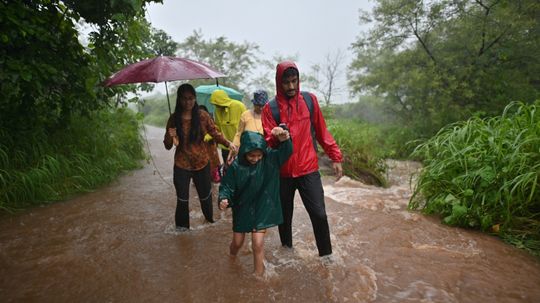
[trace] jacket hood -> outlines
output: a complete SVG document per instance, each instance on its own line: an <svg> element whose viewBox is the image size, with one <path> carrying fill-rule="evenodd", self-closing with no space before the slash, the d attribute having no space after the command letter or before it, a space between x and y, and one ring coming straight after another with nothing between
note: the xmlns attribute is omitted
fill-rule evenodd
<svg viewBox="0 0 540 303"><path fill-rule="evenodd" d="M297 70L298 72L298 69L295 63L291 61L283 61L278 64L276 70L276 87L277 97L281 99L283 98L287 98L283 90L281 85L283 74L285 70L291 67ZM298 82L297 92L296 96L298 96L300 89L300 76Z"/></svg>
<svg viewBox="0 0 540 303"><path fill-rule="evenodd" d="M260 133L251 131L244 131L241 136L240 143L240 147L238 157L240 163L244 165L250 165L245 158L245 154L252 151L256 149L261 149L266 156L266 150L267 146L266 142L264 138Z"/></svg>
<svg viewBox="0 0 540 303"><path fill-rule="evenodd" d="M225 107L229 107L232 102L233 99L229 98L228 94L223 90L217 90L213 91L210 98L210 102L215 105Z"/></svg>

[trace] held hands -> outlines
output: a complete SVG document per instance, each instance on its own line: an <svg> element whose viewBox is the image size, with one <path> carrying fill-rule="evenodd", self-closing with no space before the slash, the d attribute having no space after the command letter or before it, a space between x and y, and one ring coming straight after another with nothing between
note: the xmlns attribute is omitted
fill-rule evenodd
<svg viewBox="0 0 540 303"><path fill-rule="evenodd" d="M238 153L238 147L231 142L230 141L229 150L229 154L226 160L227 165L231 165L231 164Z"/></svg>
<svg viewBox="0 0 540 303"><path fill-rule="evenodd" d="M229 165L230 166L234 160L237 154L237 152L233 152L231 149L226 160L227 165Z"/></svg>
<svg viewBox="0 0 540 303"><path fill-rule="evenodd" d="M231 152L237 154L238 152L238 147L231 142L229 140L229 145L228 147L230 151Z"/></svg>
<svg viewBox="0 0 540 303"><path fill-rule="evenodd" d="M226 209L229 205L228 199L224 199L220 201L218 207L221 211L222 210Z"/></svg>
<svg viewBox="0 0 540 303"><path fill-rule="evenodd" d="M286 130L280 127L274 127L271 132L272 135L274 136L281 142L288 140L290 137L289 131Z"/></svg>

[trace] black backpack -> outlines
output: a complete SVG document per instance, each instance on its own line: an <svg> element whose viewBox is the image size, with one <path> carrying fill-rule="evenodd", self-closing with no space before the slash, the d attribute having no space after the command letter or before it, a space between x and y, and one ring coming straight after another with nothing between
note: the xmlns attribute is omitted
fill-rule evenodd
<svg viewBox="0 0 540 303"><path fill-rule="evenodd" d="M315 130L313 120L313 101L311 96L308 92L302 91L301 92L301 93L310 113L311 129L311 133L313 144L316 152L318 150L317 145ZM271 110L272 115L277 125L281 124L280 115L278 104L275 98L274 98L269 101L269 106Z"/></svg>

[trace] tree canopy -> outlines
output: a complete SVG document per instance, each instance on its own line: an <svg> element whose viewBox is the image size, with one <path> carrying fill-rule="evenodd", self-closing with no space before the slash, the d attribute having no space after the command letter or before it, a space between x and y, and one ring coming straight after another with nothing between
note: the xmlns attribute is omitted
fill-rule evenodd
<svg viewBox="0 0 540 303"><path fill-rule="evenodd" d="M225 37L221 36L214 39L205 39L200 30L195 30L193 34L187 37L181 42L178 45L177 55L181 57L186 57L195 60L203 62L222 72L228 76L219 80L220 84L238 89L243 89L247 87L247 81L251 76L258 62L259 46L250 42L237 43L230 41Z"/></svg>
<svg viewBox="0 0 540 303"><path fill-rule="evenodd" d="M540 48L540 28L538 24L540 17L540 3L535 0L440 0L422 1L400 0L378 0L372 15L365 14L361 16L363 21L373 23L372 29L357 40L352 46L356 56L350 66L349 83L354 94L371 93L383 98L385 107L399 116L404 122L424 130L434 131L444 124L476 114L497 114L512 100L531 102L540 97L540 58L537 53Z"/></svg>
<svg viewBox="0 0 540 303"><path fill-rule="evenodd" d="M0 128L11 129L29 129L42 126L50 128L62 127L73 112L85 114L108 105L113 95L118 92L123 93L134 88L125 87L114 89L104 89L99 85L105 78L124 65L149 56L155 53L153 43L164 38L162 33L152 31L150 25L144 18L144 6L149 2L162 2L136 0L80 1L37 0L33 1L0 1L0 25L2 29L0 36L3 46L0 50L0 88ZM91 24L93 29L89 34L89 45L82 45L78 28L80 22Z"/></svg>

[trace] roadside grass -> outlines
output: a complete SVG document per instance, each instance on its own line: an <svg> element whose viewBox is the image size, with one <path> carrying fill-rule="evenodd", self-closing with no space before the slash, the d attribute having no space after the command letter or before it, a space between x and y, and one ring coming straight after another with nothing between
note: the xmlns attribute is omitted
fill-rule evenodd
<svg viewBox="0 0 540 303"><path fill-rule="evenodd" d="M419 176L415 190L409 204L409 209L421 209L424 213L440 215L444 223L455 226L478 229L497 235L506 241L518 247L526 249L536 255L540 255L540 192L539 188L540 160L540 102L531 105L515 102L508 105L501 116L487 119L474 118L446 126L435 136L417 147L412 155L423 159L424 167Z"/></svg>
<svg viewBox="0 0 540 303"><path fill-rule="evenodd" d="M129 109L119 109L112 111L103 111L93 114L89 117L74 117L64 131L48 132L42 129L22 132L14 136L0 129L0 209L11 212L32 206L63 200L75 194L90 191L113 180L123 171L141 167L141 161L145 156L139 131L141 118Z"/></svg>
<svg viewBox="0 0 540 303"><path fill-rule="evenodd" d="M365 183L384 187L388 185L385 174L387 168L384 160L389 152L381 142L383 133L379 127L353 120L337 119L328 119L327 126L340 148L344 157L343 166L344 173L354 179L360 180Z"/></svg>

